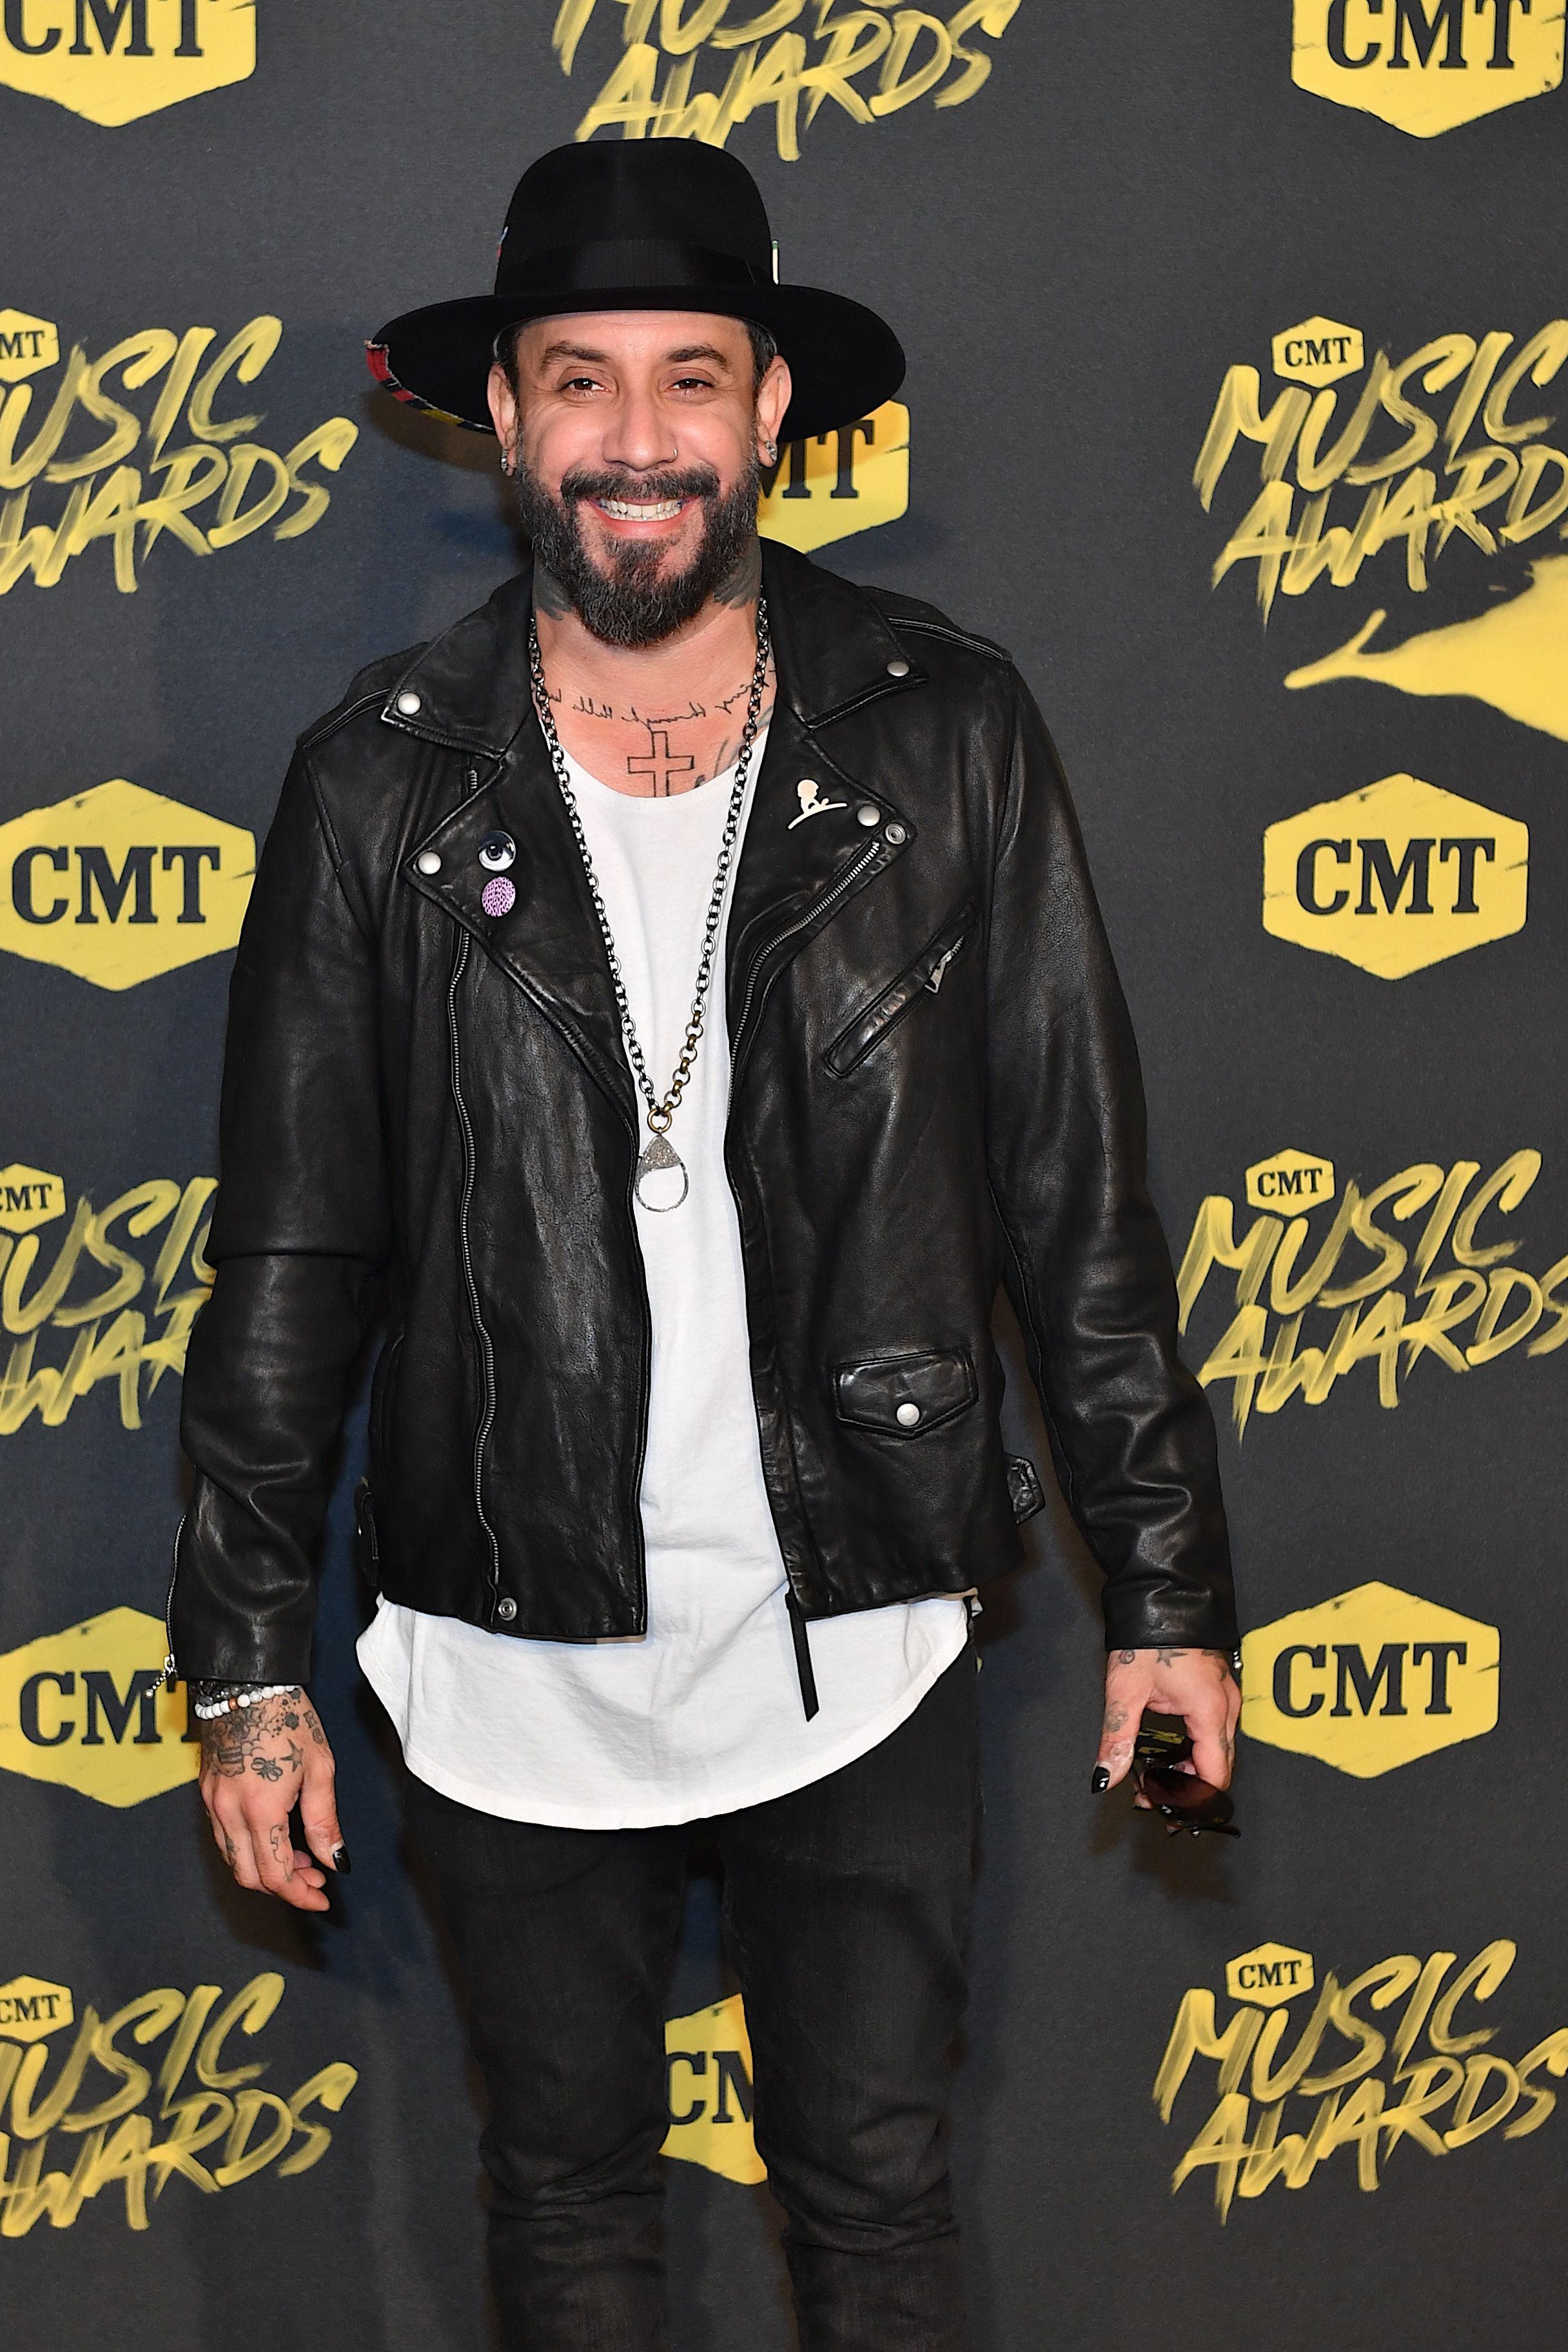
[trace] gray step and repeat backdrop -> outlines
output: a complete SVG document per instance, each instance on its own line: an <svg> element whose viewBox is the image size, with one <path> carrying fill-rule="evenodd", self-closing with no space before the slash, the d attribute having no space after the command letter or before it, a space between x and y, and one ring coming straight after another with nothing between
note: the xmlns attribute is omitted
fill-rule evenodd
<svg viewBox="0 0 1568 2352"><path fill-rule="evenodd" d="M183 1351L204 1297L226 971L291 738L363 662L444 626L515 564L489 445L406 415L369 386L361 341L395 310L483 286L520 168L565 138L697 137L727 145L760 175L791 274L858 294L896 320L912 357L901 401L782 462L764 527L841 570L927 597L1015 650L1061 741L1143 1043L1160 1203L1181 1273L1187 1349L1219 1419L1247 1624L1239 1847L1200 1850L1088 1795L1100 1662L1092 1570L1058 1521L984 1618L988 1808L973 2006L955 2123L979 2344L1004 2352L1148 2341L1314 2352L1557 2344L1568 2032L1559 1738L1568 1646L1557 1510L1568 1322L1568 1149L1560 1078L1568 789L1568 340L1561 229L1563 0L5 0L0 21L0 614L5 682L0 788L0 2312L15 2352L195 2352L199 2345L483 2346L475 2101L443 1947L401 1843L396 1760L351 1654L362 1612L340 1506L327 1555L315 1692L339 1749L356 1874L319 1927L231 1888L198 1824L184 1693L139 1696L162 1652ZM772 2210L750 2136L748 2048L700 1853L670 2022L672 2232L680 2352L789 2343Z"/></svg>

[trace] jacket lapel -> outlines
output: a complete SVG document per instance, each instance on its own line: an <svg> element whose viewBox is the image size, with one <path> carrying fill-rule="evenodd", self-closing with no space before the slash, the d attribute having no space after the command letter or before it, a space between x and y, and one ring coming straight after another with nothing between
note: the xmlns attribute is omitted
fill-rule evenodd
<svg viewBox="0 0 1568 2352"><path fill-rule="evenodd" d="M639 1106L626 1055L608 961L576 842L537 726L531 723L520 731L489 779L420 842L404 867L409 882L461 924L549 1019L636 1130L639 1121ZM512 837L516 859L504 875L515 892L514 903L501 914L488 913L481 894L493 877L478 860L480 842L498 831ZM433 854L443 861L434 876L420 872L417 858Z"/></svg>
<svg viewBox="0 0 1568 2352"><path fill-rule="evenodd" d="M728 1022L737 1070L748 1048L772 980L827 921L914 845L916 828L886 791L847 763L834 740L837 724L869 703L919 683L919 675L879 611L860 591L783 548L763 542L763 582L773 639L778 690L767 749L732 887L726 976Z"/></svg>

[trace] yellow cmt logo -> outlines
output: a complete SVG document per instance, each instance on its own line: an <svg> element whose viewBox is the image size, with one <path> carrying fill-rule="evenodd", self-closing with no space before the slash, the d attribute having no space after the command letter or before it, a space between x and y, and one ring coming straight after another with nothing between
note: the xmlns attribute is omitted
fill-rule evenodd
<svg viewBox="0 0 1568 2352"><path fill-rule="evenodd" d="M767 2177L752 2133L752 2063L742 1997L737 1993L721 2003L666 2022L666 2057L670 2128L660 2153L700 2165L733 2181L753 2185Z"/></svg>
<svg viewBox="0 0 1568 2352"><path fill-rule="evenodd" d="M16 383L58 362L59 352L58 328L50 322L13 308L0 310L0 382Z"/></svg>
<svg viewBox="0 0 1568 2352"><path fill-rule="evenodd" d="M1275 373L1321 389L1359 370L1364 365L1364 342L1361 331L1318 315L1274 337L1271 349Z"/></svg>
<svg viewBox="0 0 1568 2352"><path fill-rule="evenodd" d="M1414 136L1427 138L1557 88L1563 79L1564 58L1564 0L1295 0L1293 79L1298 87L1337 103L1365 111Z"/></svg>
<svg viewBox="0 0 1568 2352"><path fill-rule="evenodd" d="M119 126L252 75L256 64L255 0L5 0L0 31L0 84L52 100L101 126Z"/></svg>
<svg viewBox="0 0 1568 2352"><path fill-rule="evenodd" d="M65 1784L102 1803L120 1808L132 1806L197 1777L198 1749L182 1692L165 1693L157 1677L165 1649L164 1627L146 1612L119 1607L0 1656L0 1767L29 1778Z"/></svg>
<svg viewBox="0 0 1568 2352"><path fill-rule="evenodd" d="M17 2042L35 2042L74 2021L74 2001L68 1988L30 1976L19 1976L0 1986L0 2035Z"/></svg>
<svg viewBox="0 0 1568 2352"><path fill-rule="evenodd" d="M1285 1207L1293 1213L1312 1208L1332 1199L1336 1191L1335 1171L1331 1162L1295 1150L1285 1150L1246 1170L1247 1200L1255 1208L1275 1210Z"/></svg>
<svg viewBox="0 0 1568 2352"><path fill-rule="evenodd" d="M99 986L118 991L237 945L254 877L254 835L120 778L73 798L29 812L0 828L0 948L34 961L58 965Z"/></svg>
<svg viewBox="0 0 1568 2352"><path fill-rule="evenodd" d="M910 413L902 404L890 401L869 415L814 439L788 444L770 474L765 474L758 526L761 533L804 552L900 518L908 509L910 472Z"/></svg>
<svg viewBox="0 0 1568 2352"><path fill-rule="evenodd" d="M1522 929L1526 921L1529 833L1525 824L1403 772L1338 800L1320 803L1268 828L1264 837L1263 925L1272 936L1348 961L1382 978L1394 980Z"/></svg>
<svg viewBox="0 0 1568 2352"><path fill-rule="evenodd" d="M1498 1629L1374 1580L1308 1610L1295 1612L1247 1635L1243 1643L1243 1727L1253 1739L1321 1759L1354 1778L1369 1779L1494 1728L1498 1720L1500 1643Z"/></svg>
<svg viewBox="0 0 1568 2352"><path fill-rule="evenodd" d="M0 1229L17 1234L28 1233L63 1214L66 1203L64 1180L21 1163L14 1163L0 1171Z"/></svg>
<svg viewBox="0 0 1568 2352"><path fill-rule="evenodd" d="M1231 1998L1263 2008L1279 2005L1312 1988L1316 1979L1311 1954L1277 1943L1266 1943L1231 1960L1226 1967L1226 1987Z"/></svg>

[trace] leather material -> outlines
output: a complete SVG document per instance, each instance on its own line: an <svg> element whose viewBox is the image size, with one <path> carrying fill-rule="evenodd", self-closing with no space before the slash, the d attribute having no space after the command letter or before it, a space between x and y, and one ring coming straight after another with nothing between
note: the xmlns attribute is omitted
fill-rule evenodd
<svg viewBox="0 0 1568 2352"><path fill-rule="evenodd" d="M860 1011L828 1048L823 1059L837 1076L849 1075L896 1023L918 1003L922 990L937 993L953 960L962 950L974 921L973 908L964 907L956 917L943 924L903 973Z"/></svg>
<svg viewBox="0 0 1568 2352"><path fill-rule="evenodd" d="M196 1484L178 1546L171 1630L184 1675L302 1680L309 1671L319 1540L356 1362L379 1316L388 1334L374 1377L361 1551L389 1599L505 1633L576 1641L638 1633L647 1611L639 1507L651 1339L630 1191L643 1130L588 888L528 698L525 576L426 646L374 666L300 742L264 851L232 981L211 1298L191 1339L182 1426ZM807 1619L973 1586L1017 1562L1020 1479L1002 1450L992 1305L1004 1282L1023 1328L1067 1503L1105 1572L1108 1640L1234 1649L1237 1634L1211 1414L1177 1354L1171 1263L1143 1180L1143 1110L1136 1052L1052 744L1008 657L911 601L853 587L785 549L763 549L780 690L733 887L722 994L734 1067L726 1159L741 1224L761 1464L794 1601ZM479 845L500 831L515 844L512 908L488 915ZM844 806L796 824L807 780Z"/></svg>
<svg viewBox="0 0 1568 2352"><path fill-rule="evenodd" d="M1026 1457L1008 1455L1005 1460L1005 1471L1015 1518L1019 1524L1037 1515L1046 1507L1046 1495L1035 1465Z"/></svg>

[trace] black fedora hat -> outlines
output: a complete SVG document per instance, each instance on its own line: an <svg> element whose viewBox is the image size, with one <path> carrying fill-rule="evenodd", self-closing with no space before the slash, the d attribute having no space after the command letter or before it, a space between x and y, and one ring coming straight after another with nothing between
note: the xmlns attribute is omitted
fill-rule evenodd
<svg viewBox="0 0 1568 2352"><path fill-rule="evenodd" d="M371 372L396 397L454 423L489 433L486 389L499 333L535 318L591 310L675 310L713 312L756 323L772 335L792 372L793 392L780 441L808 438L867 415L899 390L905 355L891 331L871 310L829 291L774 282L775 253L761 194L745 166L723 152L690 140L574 144L552 150L532 164L517 185L502 232L493 293L426 306L392 320L366 345Z"/></svg>

